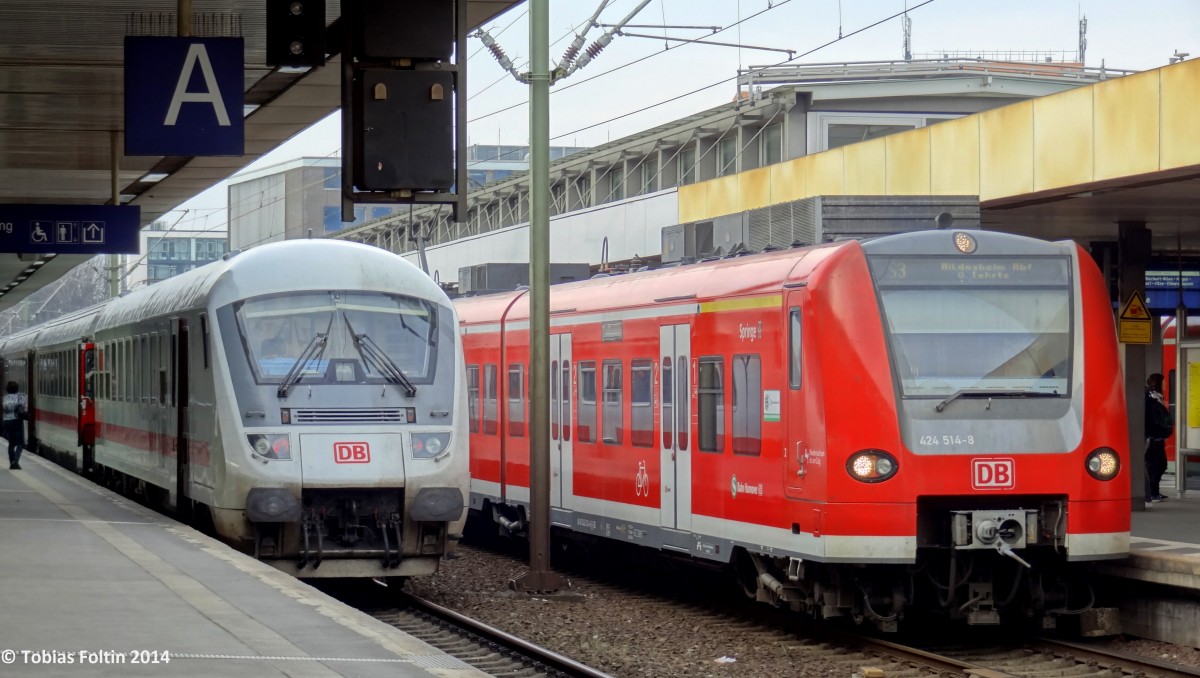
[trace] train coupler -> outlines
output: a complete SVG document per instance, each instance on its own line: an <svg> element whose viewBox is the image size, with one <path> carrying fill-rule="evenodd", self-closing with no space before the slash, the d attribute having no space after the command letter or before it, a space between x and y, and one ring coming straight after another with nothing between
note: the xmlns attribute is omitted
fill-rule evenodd
<svg viewBox="0 0 1200 678"><path fill-rule="evenodd" d="M384 554L382 560L382 567L391 569L399 567L402 556L402 522L398 514L393 513L384 518L380 518L377 523L382 539ZM390 545L394 534L395 547L394 552Z"/></svg>
<svg viewBox="0 0 1200 678"><path fill-rule="evenodd" d="M313 569L317 569L321 564L323 557L322 543L324 539L323 520L312 511L306 511L302 517L301 523L302 535L298 564L298 568L302 569L311 562ZM316 550L314 555L311 542L315 541Z"/></svg>
<svg viewBox="0 0 1200 678"><path fill-rule="evenodd" d="M970 583L968 586L969 600L963 607L967 613L967 625L996 625L1000 623L999 611L995 607L992 583Z"/></svg>

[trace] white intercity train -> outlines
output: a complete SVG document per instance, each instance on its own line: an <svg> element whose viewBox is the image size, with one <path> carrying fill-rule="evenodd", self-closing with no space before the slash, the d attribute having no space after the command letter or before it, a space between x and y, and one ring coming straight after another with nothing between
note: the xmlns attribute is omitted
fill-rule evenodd
<svg viewBox="0 0 1200 678"><path fill-rule="evenodd" d="M404 577L433 574L461 530L468 482L467 394L456 312L444 292L426 275L400 257L377 248L339 241L307 240L263 245L0 340L1 382L16 381L29 397L28 446L67 467L145 497L151 502L210 523L222 540L300 577Z"/></svg>

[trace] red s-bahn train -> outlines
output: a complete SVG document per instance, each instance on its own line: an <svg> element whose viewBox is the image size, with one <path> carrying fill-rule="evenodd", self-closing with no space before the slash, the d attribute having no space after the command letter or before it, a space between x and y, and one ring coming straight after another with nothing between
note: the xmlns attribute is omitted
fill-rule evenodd
<svg viewBox="0 0 1200 678"><path fill-rule="evenodd" d="M1079 247L993 232L937 230L769 252L553 286L551 293L551 523L554 529L610 539L729 566L752 597L819 617L847 616L892 630L907 613L933 611L976 624L999 623L1003 616L1036 616L1048 622L1096 602L1079 563L1127 556L1131 515L1126 412L1110 301L1099 269ZM519 291L456 301L467 364L472 477L470 506L514 533L523 530L529 505L528 364L530 355L527 294Z"/></svg>

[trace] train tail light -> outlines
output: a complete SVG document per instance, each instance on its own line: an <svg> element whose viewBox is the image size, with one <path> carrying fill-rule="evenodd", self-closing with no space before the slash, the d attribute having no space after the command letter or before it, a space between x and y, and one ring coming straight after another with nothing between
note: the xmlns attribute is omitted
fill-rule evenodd
<svg viewBox="0 0 1200 678"><path fill-rule="evenodd" d="M885 451L874 449L865 449L854 453L848 460L846 466L849 475L856 480L867 483L873 483L885 481L894 476L898 470L898 463L892 455Z"/></svg>
<svg viewBox="0 0 1200 678"><path fill-rule="evenodd" d="M1095 450L1089 454L1085 462L1085 467L1090 476L1099 480L1106 481L1113 479L1119 473L1120 467L1119 455L1112 448L1103 447Z"/></svg>

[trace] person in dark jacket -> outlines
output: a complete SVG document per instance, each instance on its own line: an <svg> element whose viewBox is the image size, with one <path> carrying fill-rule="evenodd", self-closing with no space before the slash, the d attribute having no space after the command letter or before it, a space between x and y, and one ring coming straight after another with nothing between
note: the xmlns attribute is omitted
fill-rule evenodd
<svg viewBox="0 0 1200 678"><path fill-rule="evenodd" d="M1164 378L1159 372L1148 376L1145 394L1145 434L1147 441L1145 456L1146 475L1145 480L1145 498L1147 502L1162 501L1168 498L1159 492L1160 481L1167 467L1165 448L1165 440L1173 433L1173 423L1170 413L1163 400L1162 389Z"/></svg>
<svg viewBox="0 0 1200 678"><path fill-rule="evenodd" d="M8 381L2 402L3 416L2 424L4 437L8 443L8 454L10 461L10 469L20 470L19 460L25 440L24 431L24 423L27 416L27 405L26 396L19 392L19 384L14 381Z"/></svg>

